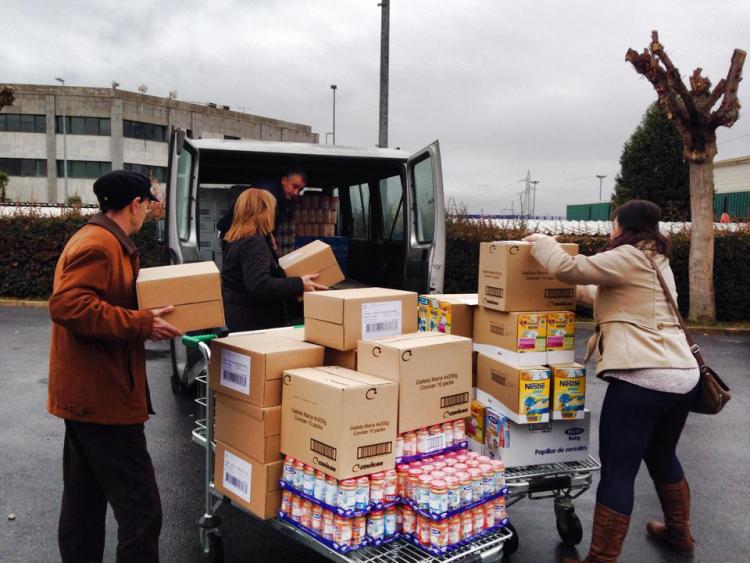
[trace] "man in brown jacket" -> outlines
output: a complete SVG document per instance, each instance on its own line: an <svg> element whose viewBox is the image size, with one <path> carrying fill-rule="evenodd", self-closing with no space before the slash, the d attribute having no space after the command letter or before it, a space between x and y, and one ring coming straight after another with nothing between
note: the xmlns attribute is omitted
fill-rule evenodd
<svg viewBox="0 0 750 563"><path fill-rule="evenodd" d="M104 175L95 182L94 188L101 210L68 241L57 264L49 310L53 322L49 372L48 411L66 421L63 463L64 487L58 533L59 546L63 562L103 561L106 507L110 504L118 524L117 561L158 562L158 542L161 526L161 504L151 459L147 450L143 423L153 414L146 377L144 343L146 339L161 340L178 336L181 332L159 317L173 309L137 310L135 283L139 267L139 254L129 235L139 232L154 196L149 179L141 174L119 170Z"/></svg>

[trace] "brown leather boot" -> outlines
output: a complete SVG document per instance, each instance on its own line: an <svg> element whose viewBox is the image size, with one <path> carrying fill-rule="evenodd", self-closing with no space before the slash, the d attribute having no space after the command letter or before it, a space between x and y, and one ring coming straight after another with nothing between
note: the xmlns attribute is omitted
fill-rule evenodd
<svg viewBox="0 0 750 563"><path fill-rule="evenodd" d="M616 563L629 527L630 516L619 513L601 504L597 503L594 516L591 546L587 557L582 561L570 559L563 559L562 563Z"/></svg>
<svg viewBox="0 0 750 563"><path fill-rule="evenodd" d="M664 542L676 550L682 552L692 552L694 548L694 540L690 531L690 493L687 481L683 478L679 483L669 484L657 484L656 488L664 514L665 519L664 523L654 520L649 522L647 526L647 533L656 539Z"/></svg>

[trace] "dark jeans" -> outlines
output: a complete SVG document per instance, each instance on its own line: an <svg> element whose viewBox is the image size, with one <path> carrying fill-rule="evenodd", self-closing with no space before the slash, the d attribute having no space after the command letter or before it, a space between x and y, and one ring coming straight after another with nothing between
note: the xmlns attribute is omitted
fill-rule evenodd
<svg viewBox="0 0 750 563"><path fill-rule="evenodd" d="M676 448L688 414L695 390L682 394L669 393L651 390L613 378L607 389L601 412L599 436L599 452L602 464L601 478L597 491L597 502L602 504L620 513L628 515L632 513L634 498L634 482L643 459L655 484L669 484L679 482L684 476L683 469L676 455Z"/></svg>
<svg viewBox="0 0 750 563"><path fill-rule="evenodd" d="M162 521L161 504L151 459L147 450L143 424L131 425L103 425L66 420L63 466L64 487L58 533L59 546L63 562L102 562L105 540L105 522L107 503L111 505L118 524L117 562L158 562L158 542Z"/></svg>

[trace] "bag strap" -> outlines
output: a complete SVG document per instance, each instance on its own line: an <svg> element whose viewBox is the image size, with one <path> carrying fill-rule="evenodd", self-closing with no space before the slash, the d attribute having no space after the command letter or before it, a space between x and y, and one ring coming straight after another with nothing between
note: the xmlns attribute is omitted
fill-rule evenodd
<svg viewBox="0 0 750 563"><path fill-rule="evenodd" d="M688 342L691 352L697 361L700 368L703 369L705 365L699 346L695 343L686 326L684 320L674 299L659 268L651 256L644 252L642 252L650 263L656 274L667 300L676 316Z"/></svg>

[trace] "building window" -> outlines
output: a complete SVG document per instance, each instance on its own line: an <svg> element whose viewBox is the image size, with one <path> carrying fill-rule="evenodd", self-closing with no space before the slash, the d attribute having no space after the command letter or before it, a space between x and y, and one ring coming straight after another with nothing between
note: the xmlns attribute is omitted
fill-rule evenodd
<svg viewBox="0 0 750 563"><path fill-rule="evenodd" d="M111 122L110 118L87 117L65 116L66 124L65 134L103 136L109 136L111 133ZM62 116L56 116L56 132L63 135L63 125Z"/></svg>
<svg viewBox="0 0 750 563"><path fill-rule="evenodd" d="M42 115L24 114L0 113L0 131L11 132L19 132L46 133L46 116Z"/></svg>
<svg viewBox="0 0 750 563"><path fill-rule="evenodd" d="M47 161L44 159L29 159L7 158L0 158L0 170L4 171L10 176L46 177L47 173Z"/></svg>
<svg viewBox="0 0 750 563"><path fill-rule="evenodd" d="M160 142L166 142L167 138L167 127L160 125L135 121L123 120L123 137Z"/></svg>
<svg viewBox="0 0 750 563"><path fill-rule="evenodd" d="M95 179L111 171L111 162L91 161L67 160L68 170L68 178L91 178ZM57 159L57 173L58 177L64 177L64 161Z"/></svg>
<svg viewBox="0 0 750 563"><path fill-rule="evenodd" d="M152 176L161 183L166 183L167 168L165 167L134 163L124 163L124 170L133 171L144 175L148 177Z"/></svg>

